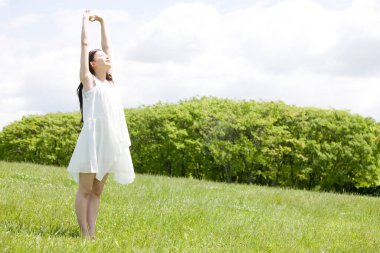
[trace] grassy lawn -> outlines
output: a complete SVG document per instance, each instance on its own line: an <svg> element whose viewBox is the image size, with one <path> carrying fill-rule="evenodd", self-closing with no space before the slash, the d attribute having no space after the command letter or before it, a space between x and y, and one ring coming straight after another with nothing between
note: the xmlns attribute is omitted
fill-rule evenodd
<svg viewBox="0 0 380 253"><path fill-rule="evenodd" d="M111 175L106 185L101 199L100 210L97 222L97 238L94 242L80 239L74 208L74 203L77 186L64 168L24 163L12 163L0 161L0 252L7 252L380 252L380 199L371 197L314 192L247 185L238 185L189 179L137 174L134 183L124 186L114 182Z"/></svg>

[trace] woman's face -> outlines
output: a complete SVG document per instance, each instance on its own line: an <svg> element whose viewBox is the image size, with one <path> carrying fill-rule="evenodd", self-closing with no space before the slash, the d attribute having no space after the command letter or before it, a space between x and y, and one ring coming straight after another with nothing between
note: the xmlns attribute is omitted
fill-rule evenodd
<svg viewBox="0 0 380 253"><path fill-rule="evenodd" d="M92 66L94 69L98 68L103 68L107 70L111 67L111 62L108 56L102 51L97 51L94 56L94 60L91 62Z"/></svg>

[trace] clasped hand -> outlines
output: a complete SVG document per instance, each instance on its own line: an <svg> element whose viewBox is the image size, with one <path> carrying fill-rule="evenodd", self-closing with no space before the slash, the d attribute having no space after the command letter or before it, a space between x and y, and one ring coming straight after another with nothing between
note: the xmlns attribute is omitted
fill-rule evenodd
<svg viewBox="0 0 380 253"><path fill-rule="evenodd" d="M91 10L88 9L84 12L83 17L86 19L92 22L96 21L101 22L103 22L103 18L101 16L94 14L91 13Z"/></svg>

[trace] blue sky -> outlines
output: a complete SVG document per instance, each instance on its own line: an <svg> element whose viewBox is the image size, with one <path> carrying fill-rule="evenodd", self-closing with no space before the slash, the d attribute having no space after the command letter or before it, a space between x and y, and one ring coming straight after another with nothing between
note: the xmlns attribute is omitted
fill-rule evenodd
<svg viewBox="0 0 380 253"><path fill-rule="evenodd" d="M344 109L380 120L380 28L380 2L375 0L237 0L179 1L173 0L151 1L34 1L0 0L0 44L2 48L0 67L5 74L0 81L0 129L11 122L20 119L23 115L78 111L79 107L75 92L78 82L81 18L84 9L89 8L105 17L113 50L114 77L122 92L121 96L125 107L131 107L163 101L174 102L195 96L205 95L238 99L281 100L289 104L327 108ZM100 45L99 26L90 24L90 46L97 49Z"/></svg>

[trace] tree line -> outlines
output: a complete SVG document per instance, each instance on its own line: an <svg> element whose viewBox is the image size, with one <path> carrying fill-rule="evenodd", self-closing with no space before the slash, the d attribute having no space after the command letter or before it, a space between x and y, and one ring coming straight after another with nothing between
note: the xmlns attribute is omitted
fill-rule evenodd
<svg viewBox="0 0 380 253"><path fill-rule="evenodd" d="M350 113L345 110L325 109L288 105L281 101L271 102L223 99L212 97L195 97L176 103L167 103L159 102L153 105L124 109L132 143L131 152L136 172L174 176L188 177L232 183L243 183L330 191L363 192L367 193L379 189L380 157L380 124L372 118ZM0 160L25 161L63 166L67 166L76 143L81 127L79 113L55 113L42 116L32 115L6 126L0 134Z"/></svg>

